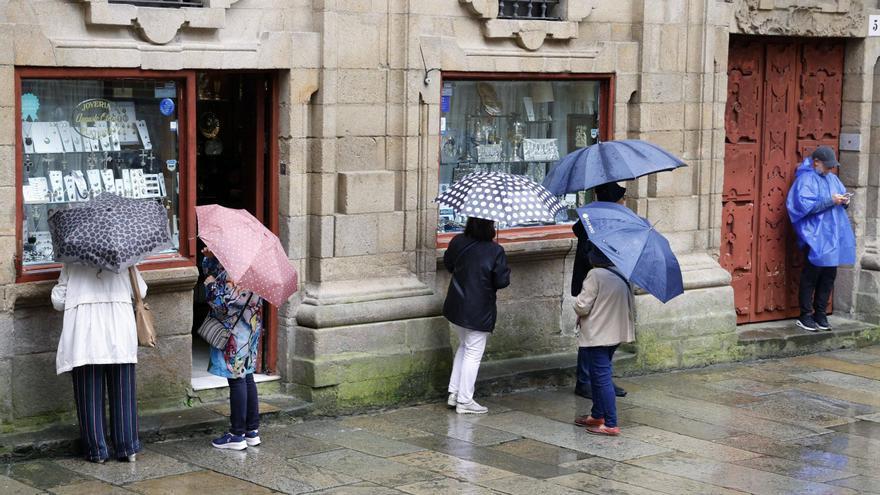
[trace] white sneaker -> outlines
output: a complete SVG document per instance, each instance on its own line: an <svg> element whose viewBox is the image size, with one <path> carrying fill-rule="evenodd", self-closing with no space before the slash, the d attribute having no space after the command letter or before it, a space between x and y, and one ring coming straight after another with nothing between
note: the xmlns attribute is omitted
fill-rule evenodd
<svg viewBox="0 0 880 495"><path fill-rule="evenodd" d="M451 408L455 408L457 405L457 393L449 393L449 395L447 401L447 405Z"/></svg>
<svg viewBox="0 0 880 495"><path fill-rule="evenodd" d="M457 403L456 409L456 413L461 414L485 414L488 412L488 408L480 405L475 401L472 400L468 403Z"/></svg>

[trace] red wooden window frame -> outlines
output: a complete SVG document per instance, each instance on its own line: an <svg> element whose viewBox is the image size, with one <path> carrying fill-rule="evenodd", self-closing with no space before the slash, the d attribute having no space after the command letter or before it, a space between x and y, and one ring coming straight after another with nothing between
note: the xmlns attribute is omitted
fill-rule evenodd
<svg viewBox="0 0 880 495"><path fill-rule="evenodd" d="M42 68L27 67L17 67L15 71L15 120L16 248L15 263L17 283L56 279L62 264L54 263L26 269L22 264L22 226L24 210L21 187L23 171L23 161L21 141L21 107L22 79L84 79L97 80L120 79L151 79L174 80L177 84L179 136L179 190L178 209L180 244L178 253L152 256L138 266L146 270L191 266L195 266L196 234L195 203L195 169L196 157L195 138L196 71L155 71L135 69Z"/></svg>
<svg viewBox="0 0 880 495"><path fill-rule="evenodd" d="M566 73L551 74L521 73L467 72L442 72L441 88L444 81L594 81L600 82L599 107L599 139L605 141L613 139L613 122L615 79L615 73L596 73L588 74ZM502 244L542 240L561 239L574 237L569 224L547 226L511 228L498 231L497 240ZM445 248L453 237L459 233L437 233L437 248Z"/></svg>

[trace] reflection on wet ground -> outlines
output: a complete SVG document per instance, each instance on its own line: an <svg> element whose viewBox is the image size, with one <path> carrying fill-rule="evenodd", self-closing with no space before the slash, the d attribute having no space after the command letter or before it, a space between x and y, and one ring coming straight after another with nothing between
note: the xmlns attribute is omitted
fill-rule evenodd
<svg viewBox="0 0 880 495"><path fill-rule="evenodd" d="M98 466L75 458L45 459L0 466L0 494L214 494L313 493L342 495L425 494L506 494L510 495L577 494L835 494L880 493L880 346L801 357L628 378L617 381L631 393L618 401L622 435L616 438L595 438L570 422L575 416L589 413L590 401L575 396L570 389L548 389L485 398L481 402L491 409L486 416L458 416L439 402L369 415L269 425L262 429L263 445L242 452L216 451L206 436L149 445L133 465L113 462Z"/></svg>

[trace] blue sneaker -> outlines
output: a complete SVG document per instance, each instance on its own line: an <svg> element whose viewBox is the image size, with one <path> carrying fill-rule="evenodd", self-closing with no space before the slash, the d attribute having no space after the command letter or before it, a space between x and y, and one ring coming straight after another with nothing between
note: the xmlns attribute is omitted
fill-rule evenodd
<svg viewBox="0 0 880 495"><path fill-rule="evenodd" d="M259 431L257 430L247 431L244 437L246 442L247 446L251 447L261 445L261 439L259 435Z"/></svg>
<svg viewBox="0 0 880 495"><path fill-rule="evenodd" d="M214 447L220 449L243 450L247 448L247 444L244 436L233 435L232 433L227 433L222 436L213 440L211 445Z"/></svg>

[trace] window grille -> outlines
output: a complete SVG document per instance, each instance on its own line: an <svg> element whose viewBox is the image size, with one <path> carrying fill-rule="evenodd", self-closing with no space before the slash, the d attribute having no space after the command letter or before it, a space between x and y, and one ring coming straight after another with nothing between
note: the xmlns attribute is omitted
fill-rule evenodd
<svg viewBox="0 0 880 495"><path fill-rule="evenodd" d="M109 0L109 3L124 4L129 4L144 7L160 7L169 8L192 7L203 7L205 3L205 0Z"/></svg>
<svg viewBox="0 0 880 495"><path fill-rule="evenodd" d="M556 13L560 0L499 0L499 18L514 19L551 20L556 21L560 20L560 16Z"/></svg>

